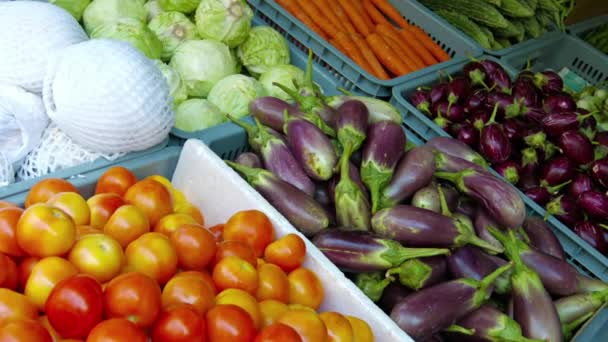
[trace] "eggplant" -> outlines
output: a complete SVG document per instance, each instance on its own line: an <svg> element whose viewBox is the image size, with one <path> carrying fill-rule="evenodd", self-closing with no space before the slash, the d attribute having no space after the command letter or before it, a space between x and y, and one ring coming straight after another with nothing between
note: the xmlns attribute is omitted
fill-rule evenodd
<svg viewBox="0 0 608 342"><path fill-rule="evenodd" d="M480 62L476 61L470 61L463 67L463 71L465 75L470 81L473 86L480 85L489 90L489 88L486 83L487 72L484 66Z"/></svg>
<svg viewBox="0 0 608 342"><path fill-rule="evenodd" d="M466 113L463 105L456 103L453 104L448 106L447 111L446 109L445 114L442 114L449 122L454 123L458 123L463 122L466 118Z"/></svg>
<svg viewBox="0 0 608 342"><path fill-rule="evenodd" d="M558 145L561 149L564 155L578 166L586 165L594 160L594 152L592 144L587 137L575 130L570 130L560 135Z"/></svg>
<svg viewBox="0 0 608 342"><path fill-rule="evenodd" d="M448 84L446 83L437 83L431 87L430 94L431 104L434 104L438 102L443 100L447 100L448 88Z"/></svg>
<svg viewBox="0 0 608 342"><path fill-rule="evenodd" d="M535 108L540 106L540 95L538 89L530 78L521 78L516 80L513 84L512 89L512 94L515 101L526 107L530 107Z"/></svg>
<svg viewBox="0 0 608 342"><path fill-rule="evenodd" d="M549 191L548 191L546 187L539 186L535 187L534 187L524 190L524 194L527 196L537 204L543 207L545 207L551 200L551 195Z"/></svg>
<svg viewBox="0 0 608 342"><path fill-rule="evenodd" d="M512 118L510 119L506 119L502 124L503 130L505 134L510 141L517 141L523 137L522 132L526 124L518 119Z"/></svg>
<svg viewBox="0 0 608 342"><path fill-rule="evenodd" d="M520 111L520 115L528 121L537 124L541 124L541 123L543 119L547 114L542 108L543 107L523 107Z"/></svg>
<svg viewBox="0 0 608 342"><path fill-rule="evenodd" d="M558 92L546 96L543 102L543 109L548 113L555 113L573 111L577 109L576 103L572 97L572 96L567 93L563 92Z"/></svg>
<svg viewBox="0 0 608 342"><path fill-rule="evenodd" d="M578 205L576 200L569 196L564 195L560 195L549 202L546 206L546 216L554 215L568 226L572 226L583 218L583 214Z"/></svg>
<svg viewBox="0 0 608 342"><path fill-rule="evenodd" d="M602 228L590 221L582 221L574 224L573 230L579 237L588 243L594 248L602 254L608 253L608 242L604 238Z"/></svg>
<svg viewBox="0 0 608 342"><path fill-rule="evenodd" d="M528 216L524 222L523 229L527 237L527 239L530 245L540 251L546 254L551 255L562 260L566 260L565 253L562 246L557 237L543 219L537 216Z"/></svg>
<svg viewBox="0 0 608 342"><path fill-rule="evenodd" d="M374 302L378 302L382 296L385 289L391 282L391 279L384 276L383 272L377 271L375 272L367 272L357 273L354 278L354 282L357 287L369 298Z"/></svg>
<svg viewBox="0 0 608 342"><path fill-rule="evenodd" d="M432 256L434 257L429 257L413 259L408 260L396 267L390 269L385 272L387 277L397 276L401 284L416 291L436 284L446 280L447 270L446 259L442 256Z"/></svg>
<svg viewBox="0 0 608 342"><path fill-rule="evenodd" d="M592 314L596 312L602 305L608 301L608 291L599 291L590 293L571 295L573 296L563 297L555 301L554 304L557 310L561 323L565 324L573 322L590 313Z"/></svg>
<svg viewBox="0 0 608 342"><path fill-rule="evenodd" d="M454 209L458 214L463 215L470 218L475 216L479 208L476 202L469 197L465 196L460 196L457 200L456 204L456 208Z"/></svg>
<svg viewBox="0 0 608 342"><path fill-rule="evenodd" d="M486 159L492 163L501 163L507 161L511 154L511 143L502 129L501 125L497 124L495 120L498 108L496 104L489 121L484 126L481 131L479 142L479 149L481 153Z"/></svg>
<svg viewBox="0 0 608 342"><path fill-rule="evenodd" d="M501 249L494 246L477 237L473 231L473 227L460 219L450 217L428 210L406 205L396 205L396 206L378 211L372 218L372 229L380 236L393 239L405 245L414 246L459 247L468 244L475 245L495 253L500 253Z"/></svg>
<svg viewBox="0 0 608 342"><path fill-rule="evenodd" d="M497 164L493 166L494 170L499 174L507 181L512 184L517 184L519 181L519 176L520 172L519 169L519 165L515 161L511 160L507 160L507 161Z"/></svg>
<svg viewBox="0 0 608 342"><path fill-rule="evenodd" d="M435 157L435 168L436 172L459 172L468 169L473 169L481 173L490 175L491 173L483 167L479 165L463 159L441 152L437 151L434 153Z"/></svg>
<svg viewBox="0 0 608 342"><path fill-rule="evenodd" d="M508 264L497 269L480 281L469 278L458 279L436 285L419 291L401 300L392 310L390 316L396 324L415 340L425 340L430 338L435 334L445 329L469 313L478 308L490 297L491 293L489 289L500 275L509 270L513 265Z"/></svg>
<svg viewBox="0 0 608 342"><path fill-rule="evenodd" d="M350 154L346 153L342 155L340 163L340 179L335 188L334 199L336 210L336 218L339 225L359 230L365 231L369 230L371 215L370 204L365 193L362 190L350 177L350 161L349 163Z"/></svg>
<svg viewBox="0 0 608 342"><path fill-rule="evenodd" d="M579 115L573 112L563 112L559 113L555 113L549 114L542 119L541 123L543 131L548 135L552 137L558 137L562 134L570 130L575 130L579 128L579 124L588 116L586 115Z"/></svg>
<svg viewBox="0 0 608 342"><path fill-rule="evenodd" d="M340 269L349 272L365 272L384 271L397 266L409 259L438 255L449 254L449 249L441 248L410 248L404 247L397 242L389 239L384 239L366 232L338 230L337 228L331 230L325 230L319 233L312 238L313 244L333 263Z"/></svg>
<svg viewBox="0 0 608 342"><path fill-rule="evenodd" d="M546 186L555 186L569 181L573 178L575 171L575 166L570 159L564 156L559 156L552 159L545 163L541 169L540 176L541 181L541 185Z"/></svg>
<svg viewBox="0 0 608 342"><path fill-rule="evenodd" d="M425 144L440 152L456 157L460 158L479 165L484 168L488 168L488 164L482 156L478 153L465 144L455 139L448 137L434 137Z"/></svg>
<svg viewBox="0 0 608 342"><path fill-rule="evenodd" d="M437 190L437 185L432 183L422 188L417 191L412 198L411 205L416 207L426 209L438 213L441 211L440 204L439 194Z"/></svg>
<svg viewBox="0 0 608 342"><path fill-rule="evenodd" d="M576 199L584 192L593 190L593 182L590 176L585 173L577 173L573 178L571 183L568 186L568 195Z"/></svg>
<svg viewBox="0 0 608 342"><path fill-rule="evenodd" d="M499 226L484 209L478 209L475 214L474 219L474 228L477 236L489 243L493 245L497 248L503 248L501 243L490 233L488 227L500 228Z"/></svg>
<svg viewBox="0 0 608 342"><path fill-rule="evenodd" d="M358 151L367 136L367 132L369 117L369 111L363 102L356 100L347 100L337 108L338 116L336 123L337 137L344 149L344 153L350 153Z"/></svg>
<svg viewBox="0 0 608 342"><path fill-rule="evenodd" d="M512 96L506 93L495 91L493 91L488 94L487 105L491 108L498 106L497 117L500 118L511 118L518 117L521 113L521 106L516 102L514 100Z"/></svg>
<svg viewBox="0 0 608 342"><path fill-rule="evenodd" d="M486 102L488 94L488 91L484 89L475 89L469 94L464 103L464 108L467 113L471 113L476 110L481 109L486 110Z"/></svg>
<svg viewBox="0 0 608 342"><path fill-rule="evenodd" d="M548 70L534 74L534 82L544 93L548 94L552 94L559 93L563 91L564 85L562 78L557 73L553 71Z"/></svg>
<svg viewBox="0 0 608 342"><path fill-rule="evenodd" d="M329 180L332 176L338 160L335 150L330 140L318 127L306 120L294 117L290 117L286 119L285 132L290 147L293 154L306 174L311 178L318 181L322 181Z"/></svg>
<svg viewBox="0 0 608 342"><path fill-rule="evenodd" d="M458 203L460 199L460 194L451 184L445 183L440 183L436 185L441 187L442 191L449 211L456 211L458 208ZM440 209L441 207L441 198L439 197ZM439 192L436 193L439 195Z"/></svg>
<svg viewBox="0 0 608 342"><path fill-rule="evenodd" d="M321 205L325 208L327 208L333 205L334 199L329 190L329 182L323 182L321 183L317 183L315 187L315 192L313 196L314 199Z"/></svg>
<svg viewBox="0 0 608 342"><path fill-rule="evenodd" d="M446 99L441 101L433 103L431 110L431 117L433 118L433 122L437 125L444 130L446 130L449 128L450 122L447 118L450 107Z"/></svg>
<svg viewBox="0 0 608 342"><path fill-rule="evenodd" d="M244 152L239 154L235 160L236 163L250 167L255 168L262 168L262 163L258 155L254 153L250 152Z"/></svg>
<svg viewBox="0 0 608 342"><path fill-rule="evenodd" d="M578 202L588 215L596 219L604 221L608 220L608 195L605 194L598 191L588 191L581 194L578 199Z"/></svg>
<svg viewBox="0 0 608 342"><path fill-rule="evenodd" d="M367 190L361 179L358 168L351 162L349 162L349 176L351 181L354 182L361 191L365 196L365 198L369 200L369 194ZM328 196L330 196L331 202L334 203L335 197L335 190L340 180L340 172L334 175L327 184L327 188Z"/></svg>
<svg viewBox="0 0 608 342"><path fill-rule="evenodd" d="M512 83L509 74L501 67L488 73L488 81L489 79L488 85L492 88L497 89L503 93L511 94Z"/></svg>
<svg viewBox="0 0 608 342"><path fill-rule="evenodd" d="M491 114L490 116L491 111L485 108L481 108L483 109L477 109L472 112L469 118L469 120L475 128L476 130L481 131L485 125L490 119Z"/></svg>
<svg viewBox="0 0 608 342"><path fill-rule="evenodd" d="M323 230L329 226L330 220L328 215L322 206L316 202L313 198L289 183L282 180L267 170L252 168L229 161L225 162L244 177L246 181L250 184L300 231L307 236L311 236Z"/></svg>
<svg viewBox="0 0 608 342"><path fill-rule="evenodd" d="M448 94L447 99L450 106L460 102L467 98L471 90L471 85L467 78L463 77L456 77L451 79L448 85Z"/></svg>
<svg viewBox="0 0 608 342"><path fill-rule="evenodd" d="M324 103L323 100L314 95L308 96L302 95L281 84L274 82L273 85L278 87L292 97L298 104L298 108L303 115L298 116L310 122L319 128L322 132L331 137L335 137L336 133L332 126L333 125L337 115L335 110Z"/></svg>
<svg viewBox="0 0 608 342"><path fill-rule="evenodd" d="M430 99L430 92L424 89L418 88L410 97L410 101L418 110L427 115L431 116L430 109L431 104Z"/></svg>
<svg viewBox="0 0 608 342"><path fill-rule="evenodd" d="M263 124L270 127L275 130L282 131L284 124L284 117L285 111L294 116L305 116L296 107L289 103L278 98L270 96L265 96L254 99L250 104L250 111L254 117L258 119Z"/></svg>
<svg viewBox="0 0 608 342"><path fill-rule="evenodd" d="M471 147L477 146L478 142L478 133L476 129L472 124L468 123L464 123L458 128L457 132L453 135L459 140Z"/></svg>
<svg viewBox="0 0 608 342"><path fill-rule="evenodd" d="M336 109L340 107L345 102L351 100L356 100L365 104L369 114L369 124L373 124L382 121L391 121L398 124L402 124L403 118L399 110L389 103L385 101L371 97L365 96L343 95L339 95L326 98L327 104Z"/></svg>
<svg viewBox="0 0 608 342"><path fill-rule="evenodd" d="M591 174L596 182L608 190L608 158L604 158L594 162L591 168Z"/></svg>
<svg viewBox="0 0 608 342"><path fill-rule="evenodd" d="M484 277L491 273L499 267L508 263L504 260L487 254L477 247L471 246L464 246L453 251L447 258L447 267L450 273L453 278L471 278L476 280L480 280ZM504 294L509 293L510 289L510 283L508 273L497 278L494 289L495 293ZM501 259L498 262L495 258Z"/></svg>
<svg viewBox="0 0 608 342"><path fill-rule="evenodd" d="M379 301L379 306L386 312L390 313L393 307L404 298L411 294L413 291L405 286L398 282L391 282L384 290L382 296Z"/></svg>

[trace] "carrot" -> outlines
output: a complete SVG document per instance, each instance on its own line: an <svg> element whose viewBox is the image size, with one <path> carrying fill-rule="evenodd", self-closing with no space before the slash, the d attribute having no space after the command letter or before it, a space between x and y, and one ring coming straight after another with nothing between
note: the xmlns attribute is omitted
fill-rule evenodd
<svg viewBox="0 0 608 342"><path fill-rule="evenodd" d="M412 25L408 29L413 32L416 37L433 55L438 61L443 62L451 59L449 55L438 45L433 41L429 35L420 28L416 26Z"/></svg>
<svg viewBox="0 0 608 342"><path fill-rule="evenodd" d="M363 56L361 51L347 33L339 32L335 39L337 43L341 45L344 50L346 55L352 59L358 65L371 74L375 74L367 61Z"/></svg>
<svg viewBox="0 0 608 342"><path fill-rule="evenodd" d="M328 0L329 6L331 9L339 19L342 24L345 28L347 33L354 33L358 32L356 30L350 21L350 20L340 5L337 1L338 0Z"/></svg>
<svg viewBox="0 0 608 342"><path fill-rule="evenodd" d="M390 38L397 43L400 49L405 56L410 60L413 65L412 70L418 70L424 68L426 65L421 58L416 52L421 48L411 42L404 39L399 34L396 28L391 25L380 24L376 26L376 31L382 35Z"/></svg>
<svg viewBox="0 0 608 342"><path fill-rule="evenodd" d="M324 39L328 39L328 37L318 25L314 23L310 17L304 12L295 0L276 0L277 3L284 8L291 14L315 32Z"/></svg>
<svg viewBox="0 0 608 342"><path fill-rule="evenodd" d="M403 49L398 41L387 35L384 35L378 32L378 33L383 39L388 46L395 54L407 68L410 72L415 71L421 69L410 57L411 52Z"/></svg>
<svg viewBox="0 0 608 342"><path fill-rule="evenodd" d="M366 23L372 30L373 32L373 27L374 25L370 17L366 13L362 3L361 0L352 0L353 5L356 6L356 7L361 14L362 17Z"/></svg>
<svg viewBox="0 0 608 342"><path fill-rule="evenodd" d="M323 15L328 19L330 23L334 25L338 31L344 31L347 29L338 18L336 14L331 9L329 6L329 1L325 0L312 0L312 2L322 15Z"/></svg>
<svg viewBox="0 0 608 342"><path fill-rule="evenodd" d="M369 46L365 40L360 35L356 34L352 34L351 37L357 47L369 65L372 71L372 74L380 79L386 80L391 79L387 73L376 57L374 53Z"/></svg>
<svg viewBox="0 0 608 342"><path fill-rule="evenodd" d="M411 70L408 68L388 45L381 35L377 33L372 33L366 37L366 40L376 56L386 68L394 74L400 76L409 73Z"/></svg>
<svg viewBox="0 0 608 342"><path fill-rule="evenodd" d="M302 0L297 2L307 15L331 38L334 38L337 32L336 28L315 5L314 3L308 0Z"/></svg>
<svg viewBox="0 0 608 342"><path fill-rule="evenodd" d="M373 4L370 0L363 0L362 3L365 10L375 24L382 24L391 25L391 24L385 17Z"/></svg>
<svg viewBox="0 0 608 342"><path fill-rule="evenodd" d="M416 52L427 66L433 65L438 63L438 61L427 49L423 42L418 39L412 31L407 28L399 30L400 35L402 36L404 41L408 42L409 46L415 46L416 48L415 50Z"/></svg>
<svg viewBox="0 0 608 342"><path fill-rule="evenodd" d="M358 9L357 5L357 1L345 0L337 0L340 5L347 15L355 28L358 32L365 36L372 32L371 25L368 25L364 18L362 16L363 12Z"/></svg>
<svg viewBox="0 0 608 342"><path fill-rule="evenodd" d="M387 0L371 0L376 7L383 13L394 21L399 27L404 28L411 26L407 22L395 7ZM448 1L450 0L445 0Z"/></svg>

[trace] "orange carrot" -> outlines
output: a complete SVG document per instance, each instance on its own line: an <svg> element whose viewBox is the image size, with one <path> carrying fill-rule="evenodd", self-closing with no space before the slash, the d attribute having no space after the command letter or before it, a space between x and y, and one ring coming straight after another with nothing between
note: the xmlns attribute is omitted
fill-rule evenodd
<svg viewBox="0 0 608 342"><path fill-rule="evenodd" d="M376 57L376 56L367 43L360 35L356 34L352 34L351 37L357 47L361 52L366 61L369 63L373 75L380 79L386 80L391 79L387 73Z"/></svg>
<svg viewBox="0 0 608 342"><path fill-rule="evenodd" d="M374 33L367 36L366 40L374 53L384 66L394 74L400 76L411 72L411 69L408 68L397 55L388 45L379 33Z"/></svg>
<svg viewBox="0 0 608 342"><path fill-rule="evenodd" d="M336 14L332 11L329 5L329 1L325 0L312 0L312 2L322 15L329 20L329 22L335 26L338 31L344 31L347 29L338 18Z"/></svg>
<svg viewBox="0 0 608 342"><path fill-rule="evenodd" d="M307 26L314 31L320 36L325 39L328 39L328 37L318 25L314 23L310 17L304 12L295 0L276 0L276 2L284 8L291 14Z"/></svg>
<svg viewBox="0 0 608 342"><path fill-rule="evenodd" d="M361 16L369 27L373 30L374 25L371 19L366 12L363 6L363 4L361 0L352 0L353 5L356 6L356 7L361 14Z"/></svg>
<svg viewBox="0 0 608 342"><path fill-rule="evenodd" d="M304 11L330 38L334 38L338 30L336 28L315 5L314 3L308 0L302 0L298 2L299 4Z"/></svg>
<svg viewBox="0 0 608 342"><path fill-rule="evenodd" d="M375 24L382 24L391 25L391 24L386 18L373 4L370 0L363 0L362 3L365 10Z"/></svg>
<svg viewBox="0 0 608 342"><path fill-rule="evenodd" d="M385 35L379 32L377 32L384 40L388 46L403 63L408 68L410 72L415 71L420 69L419 64L418 66L410 56L411 52L403 49L399 42L394 39L388 35Z"/></svg>
<svg viewBox="0 0 608 342"><path fill-rule="evenodd" d="M327 1L329 5L329 6L338 18L348 33L354 33L358 32L356 30L350 21L350 20L340 5L337 1L338 0L329 0Z"/></svg>
<svg viewBox="0 0 608 342"><path fill-rule="evenodd" d="M423 61L421 57L417 54L417 50L421 49L421 47L414 44L416 42L411 42L404 39L399 34L397 30L394 26L390 25L381 24L376 26L376 31L382 35L390 38L397 43L400 49L405 56L410 60L413 65L412 70L418 70L423 68L427 65Z"/></svg>
<svg viewBox="0 0 608 342"><path fill-rule="evenodd" d="M403 28L410 26L407 22L395 7L387 0L371 0L376 7L383 13L390 18L399 26ZM448 1L450 0L445 0Z"/></svg>
<svg viewBox="0 0 608 342"><path fill-rule="evenodd" d="M349 34L343 32L339 32L335 40L339 43L344 50L346 55L352 59L358 65L371 74L375 74L369 64L363 56L362 52L360 50L350 37Z"/></svg>
<svg viewBox="0 0 608 342"><path fill-rule="evenodd" d="M417 38L413 32L407 28L399 30L400 35L402 36L404 41L405 41L411 46L415 46L416 48L415 50L418 56L420 56L424 63L428 66L433 65L438 63L438 61L427 49L426 45Z"/></svg>
<svg viewBox="0 0 608 342"><path fill-rule="evenodd" d="M372 27L367 23L362 15L363 12L358 9L357 5L357 1L345 0L338 0L338 1L342 8L349 18L351 22L357 31L358 32L365 36L372 32Z"/></svg>
<svg viewBox="0 0 608 342"><path fill-rule="evenodd" d="M413 32L416 37L433 55L438 61L443 62L451 59L449 55L437 44L433 41L429 35L420 28L416 26L412 25L409 28L410 31Z"/></svg>

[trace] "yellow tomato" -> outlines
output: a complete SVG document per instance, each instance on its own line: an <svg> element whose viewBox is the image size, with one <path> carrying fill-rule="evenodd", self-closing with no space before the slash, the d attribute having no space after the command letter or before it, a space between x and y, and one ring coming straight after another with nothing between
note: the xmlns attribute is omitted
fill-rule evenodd
<svg viewBox="0 0 608 342"><path fill-rule="evenodd" d="M230 304L235 305L240 307L248 313L251 317L257 329L261 328L262 324L262 318L257 300L252 295L245 291L238 289L231 288L224 290L217 295L215 301L216 305L225 304Z"/></svg>
<svg viewBox="0 0 608 342"><path fill-rule="evenodd" d="M267 327L275 323L279 316L280 316L285 312L289 310L288 306L286 304L276 300L266 300L259 302L259 307L262 320L262 328Z"/></svg>
<svg viewBox="0 0 608 342"><path fill-rule="evenodd" d="M354 341L354 337L353 330L350 323L342 314L335 312L324 312L318 315L326 326L328 337L328 342L350 342Z"/></svg>
<svg viewBox="0 0 608 342"><path fill-rule="evenodd" d="M64 192L53 195L46 203L62 210L71 217L75 225L85 225L89 224L90 218L90 210L84 198L80 194L73 192Z"/></svg>
<svg viewBox="0 0 608 342"><path fill-rule="evenodd" d="M103 229L104 233L112 237L118 241L123 248L127 248L128 244L140 237L142 235L150 231L150 226L149 221L145 213L137 207L133 205L123 205L114 211L114 212L106 223Z"/></svg>
<svg viewBox="0 0 608 342"><path fill-rule="evenodd" d="M102 283L110 280L119 274L124 264L125 258L122 248L118 242L110 236L102 234L92 234L83 236L73 247L69 255L69 261L81 272L92 276Z"/></svg>
<svg viewBox="0 0 608 342"><path fill-rule="evenodd" d="M178 258L176 252L168 237L163 234L155 232L150 232L144 234L134 241L129 244L125 252L127 261L126 270L140 272L156 280L159 284L163 285L177 272Z"/></svg>
<svg viewBox="0 0 608 342"><path fill-rule="evenodd" d="M358 342L374 342L374 336L372 331L369 325L364 321L358 318L353 316L345 315L344 317L348 320L351 325L353 332L353 341Z"/></svg>
<svg viewBox="0 0 608 342"><path fill-rule="evenodd" d="M76 238L76 230L75 225L71 217L61 210L50 205L38 203L31 206L24 211L17 225L16 236L18 245L29 255L43 257L62 255L68 252L74 243Z"/></svg>
<svg viewBox="0 0 608 342"><path fill-rule="evenodd" d="M187 214L174 213L165 216L159 220L159 222L155 225L154 230L156 232L162 233L170 237L172 233L182 226L188 224L197 224L196 220Z"/></svg>
<svg viewBox="0 0 608 342"><path fill-rule="evenodd" d="M25 286L24 294L40 309L43 309L50 293L57 283L65 279L77 274L78 272L77 268L67 260L63 258L54 256L41 259L32 269Z"/></svg>

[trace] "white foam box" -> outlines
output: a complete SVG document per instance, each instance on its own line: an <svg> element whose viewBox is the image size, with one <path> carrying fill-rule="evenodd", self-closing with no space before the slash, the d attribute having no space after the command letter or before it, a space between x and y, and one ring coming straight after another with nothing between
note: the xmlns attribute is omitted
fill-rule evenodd
<svg viewBox="0 0 608 342"><path fill-rule="evenodd" d="M210 226L224 222L237 211L255 209L264 212L272 221L277 237L292 233L299 234L306 241L307 254L304 266L314 271L322 282L325 292L325 299L319 311L334 311L355 316L367 322L372 328L376 341L414 341L401 329L374 303L368 298L334 265L307 239L302 235L268 202L211 150L200 141L191 139L186 142L181 153L172 181L175 187L183 192L189 201L201 209L205 217L206 225Z"/></svg>

